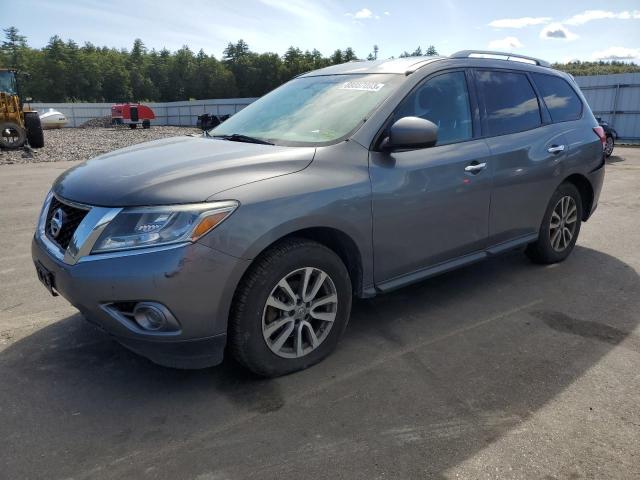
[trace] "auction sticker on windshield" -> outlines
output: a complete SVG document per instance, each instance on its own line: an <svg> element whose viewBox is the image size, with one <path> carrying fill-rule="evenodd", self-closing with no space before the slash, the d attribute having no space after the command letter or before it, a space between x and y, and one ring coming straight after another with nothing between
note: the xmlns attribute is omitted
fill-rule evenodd
<svg viewBox="0 0 640 480"><path fill-rule="evenodd" d="M384 87L384 83L369 82L361 81L350 81L344 83L339 89L351 90L368 91L376 92L380 90L380 89Z"/></svg>

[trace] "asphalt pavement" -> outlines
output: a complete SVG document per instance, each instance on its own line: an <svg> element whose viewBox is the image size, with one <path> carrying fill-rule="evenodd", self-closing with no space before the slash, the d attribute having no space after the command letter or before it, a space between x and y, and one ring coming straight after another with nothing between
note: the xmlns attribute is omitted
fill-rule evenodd
<svg viewBox="0 0 640 480"><path fill-rule="evenodd" d="M581 231L576 249L565 263L544 267L531 264L521 252L513 252L371 300L356 301L346 335L334 354L312 369L274 380L257 379L228 358L220 367L197 371L163 369L127 351L91 325L61 297L52 298L37 280L30 256L30 242L41 203L53 179L74 163L66 162L0 166L0 479L100 479L107 478L220 480L227 479L420 479L431 478L640 479L640 149L618 147L608 164L600 206Z"/></svg>

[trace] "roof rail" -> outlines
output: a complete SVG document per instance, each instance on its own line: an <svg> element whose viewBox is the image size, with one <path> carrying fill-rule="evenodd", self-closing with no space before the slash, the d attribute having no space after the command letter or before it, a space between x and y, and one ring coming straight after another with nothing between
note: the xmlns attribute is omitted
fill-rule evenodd
<svg viewBox="0 0 640 480"><path fill-rule="evenodd" d="M450 55L450 58L486 58L519 62L532 64L544 67L551 68L551 64L543 60L532 57L516 54L492 51L478 50L462 50Z"/></svg>

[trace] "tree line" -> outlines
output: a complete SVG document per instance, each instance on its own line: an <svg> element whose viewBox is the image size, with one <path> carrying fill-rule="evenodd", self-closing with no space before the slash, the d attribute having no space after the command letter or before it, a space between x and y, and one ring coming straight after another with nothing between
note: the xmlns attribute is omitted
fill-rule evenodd
<svg viewBox="0 0 640 480"><path fill-rule="evenodd" d="M201 50L195 54L187 45L176 51L147 49L142 40L136 38L130 50L98 47L88 42L81 46L72 40L65 41L54 35L45 47L38 49L29 46L26 39L14 26L4 30L5 38L0 48L0 67L12 67L29 74L21 77L21 95L42 102L75 102L166 101L213 98L258 97L303 72L359 59L351 47L337 50L327 57L316 49L303 51L293 45L282 56L272 52L258 53L251 51L248 44L242 40L228 44L221 60ZM379 49L375 46L367 58L376 59ZM429 46L425 52L430 55L438 55L435 47ZM401 55L423 54L419 46L414 52Z"/></svg>
<svg viewBox="0 0 640 480"><path fill-rule="evenodd" d="M620 73L640 73L640 65L633 63L628 63L620 61L574 61L563 64L557 63L552 64L553 67L576 76L613 74Z"/></svg>
<svg viewBox="0 0 640 480"><path fill-rule="evenodd" d="M303 51L293 45L282 55L273 52L259 53L251 51L248 44L242 40L228 44L220 59L201 50L195 54L187 45L176 51L147 49L142 40L136 38L130 50L96 46L88 42L81 46L72 40L65 41L57 35L52 37L46 46L38 49L29 46L26 38L14 27L4 28L5 38L0 47L0 67L13 67L30 75L20 77L21 95L42 102L83 102L170 101L213 98L258 97L303 72L360 59L352 48L338 49L327 57L316 49ZM568 64L554 66L576 75L599 73L618 73L622 71L640 71L640 66L620 62L573 62ZM413 52L405 51L398 56L438 55L436 48L431 44L424 51L419 46ZM378 59L379 48L375 44L366 59Z"/></svg>

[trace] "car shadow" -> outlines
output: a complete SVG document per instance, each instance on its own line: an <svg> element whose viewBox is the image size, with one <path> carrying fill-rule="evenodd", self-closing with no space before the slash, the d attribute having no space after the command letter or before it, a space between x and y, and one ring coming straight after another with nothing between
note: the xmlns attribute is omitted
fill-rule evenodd
<svg viewBox="0 0 640 480"><path fill-rule="evenodd" d="M624 157L613 154L605 159L606 163L609 164L624 162L625 160L625 158Z"/></svg>
<svg viewBox="0 0 640 480"><path fill-rule="evenodd" d="M0 457L7 478L131 478L245 478L255 476L270 478L316 477L369 478L390 475L395 478L438 477L514 429L570 386L617 345L640 351L640 340L631 333L637 325L640 302L640 279L633 268L613 256L580 246L564 264L544 267L532 265L518 251L372 299L356 301L346 335L336 352L322 363L304 372L273 380L257 378L229 358L219 367L194 372L161 368L123 348L75 314L19 340L0 353L0 423L4 432L0 440Z"/></svg>

